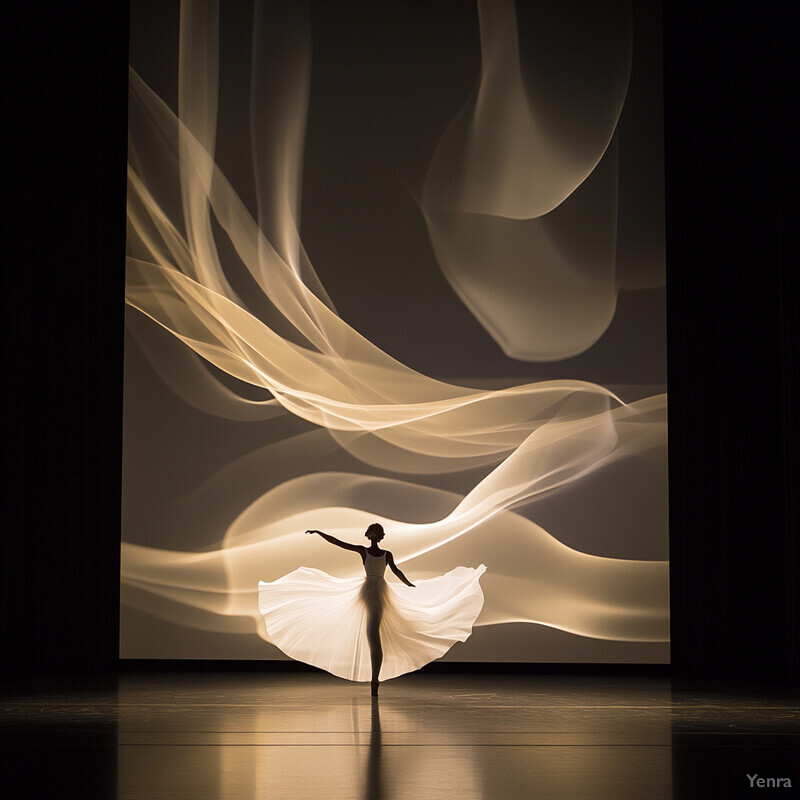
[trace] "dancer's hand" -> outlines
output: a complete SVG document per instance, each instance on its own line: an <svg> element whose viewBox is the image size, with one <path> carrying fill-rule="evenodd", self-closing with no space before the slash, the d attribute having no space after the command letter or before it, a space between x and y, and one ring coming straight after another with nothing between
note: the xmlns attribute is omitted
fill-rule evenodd
<svg viewBox="0 0 800 800"><path fill-rule="evenodd" d="M320 532L321 531L310 529L312 530L306 530L305 533L308 534L319 534Z"/></svg>

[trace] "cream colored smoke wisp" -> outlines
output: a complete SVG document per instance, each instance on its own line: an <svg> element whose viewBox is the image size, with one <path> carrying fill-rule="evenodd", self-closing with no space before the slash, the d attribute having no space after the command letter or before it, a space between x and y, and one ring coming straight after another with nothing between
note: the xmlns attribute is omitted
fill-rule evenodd
<svg viewBox="0 0 800 800"><path fill-rule="evenodd" d="M570 6L568 14L553 14L555 3L527 4L534 19L532 49L538 69L523 72L513 0L482 0L479 5L483 65L477 90L445 131L427 173L422 205L439 264L455 291L508 355L530 361L555 361L583 353L603 335L613 318L617 300L615 269L617 222L617 124L626 95L631 65L631 21L627 4L588 3Z"/></svg>

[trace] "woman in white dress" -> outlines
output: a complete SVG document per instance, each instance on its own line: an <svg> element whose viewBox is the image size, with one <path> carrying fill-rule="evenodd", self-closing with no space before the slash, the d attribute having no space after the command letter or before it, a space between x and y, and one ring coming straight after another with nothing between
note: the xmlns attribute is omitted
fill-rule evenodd
<svg viewBox="0 0 800 800"><path fill-rule="evenodd" d="M371 678L371 694L377 697L380 671L383 660L383 653L381 644L380 629L383 613L387 585L383 576L387 565L405 585L415 588L396 565L391 552L380 548L379 543L385 536L383 528L379 523L373 523L366 529L365 536L371 543L369 548L359 545L349 544L319 530L307 530L306 534L317 534L327 541L339 547L359 553L365 568L366 578L361 591L361 597L366 608L367 617L366 624L366 634L370 649L372 673Z"/></svg>
<svg viewBox="0 0 800 800"><path fill-rule="evenodd" d="M307 530L334 545L360 554L366 577L337 578L317 569L302 567L270 583L259 581L259 606L271 641L290 657L319 667L348 680L371 682L372 695L377 695L379 682L414 670L445 654L455 642L467 640L483 604L483 595L478 581L486 567L458 567L444 575L411 583L397 566L391 553L378 547L385 534L380 523L372 523L364 534L371 546L350 544L319 530ZM404 586L386 583L384 575L387 564Z"/></svg>

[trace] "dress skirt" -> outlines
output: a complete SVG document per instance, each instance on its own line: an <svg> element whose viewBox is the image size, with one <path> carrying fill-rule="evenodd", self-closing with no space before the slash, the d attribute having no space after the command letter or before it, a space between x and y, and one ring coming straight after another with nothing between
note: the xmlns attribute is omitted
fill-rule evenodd
<svg viewBox="0 0 800 800"><path fill-rule="evenodd" d="M486 568L481 565L477 568L458 567L442 576L417 581L415 587L386 582L382 576L338 578L317 569L302 567L270 583L259 581L259 609L265 620L267 632L272 642L289 657L320 668L342 678L354 681L370 681L372 668L366 630L369 614L379 614L383 659L379 680L387 680L417 669L445 654L455 642L467 640L484 601L479 581Z"/></svg>

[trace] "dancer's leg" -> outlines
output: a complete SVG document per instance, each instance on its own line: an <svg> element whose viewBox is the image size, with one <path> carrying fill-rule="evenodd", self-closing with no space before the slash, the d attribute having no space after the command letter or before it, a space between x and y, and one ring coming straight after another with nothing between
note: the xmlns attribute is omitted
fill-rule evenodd
<svg viewBox="0 0 800 800"><path fill-rule="evenodd" d="M380 633L380 628L381 616L380 609L371 609L368 615L367 626L367 637L370 648L372 672L372 676L371 685L372 695L378 695L379 676L383 658L383 654Z"/></svg>
<svg viewBox="0 0 800 800"><path fill-rule="evenodd" d="M380 631L383 616L384 596L386 585L382 579L378 578L368 577L365 582L361 595L366 608L366 628L365 632L370 650L371 666L372 673L371 677L372 695L376 696L378 692L378 686L379 676L383 660L383 652Z"/></svg>

